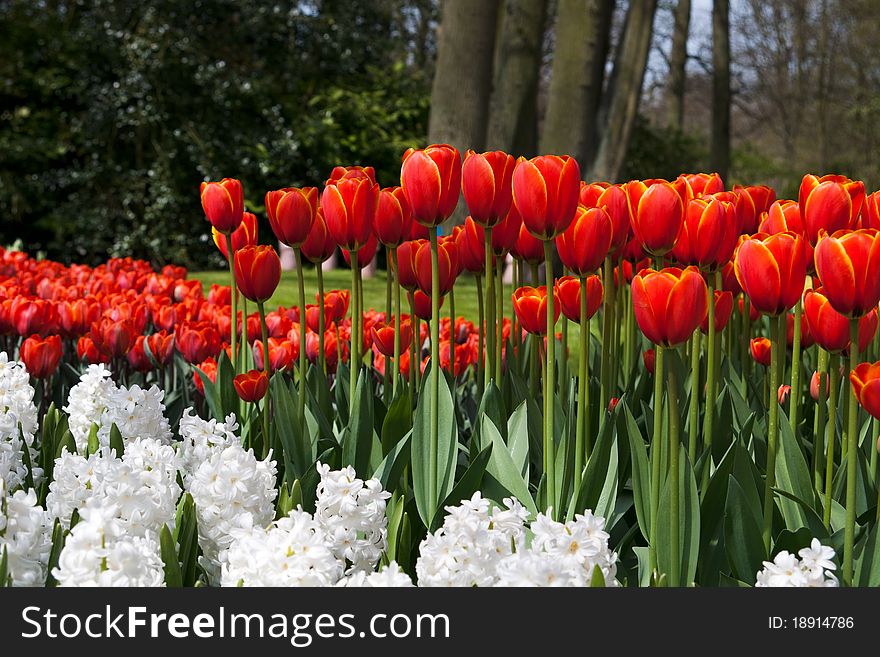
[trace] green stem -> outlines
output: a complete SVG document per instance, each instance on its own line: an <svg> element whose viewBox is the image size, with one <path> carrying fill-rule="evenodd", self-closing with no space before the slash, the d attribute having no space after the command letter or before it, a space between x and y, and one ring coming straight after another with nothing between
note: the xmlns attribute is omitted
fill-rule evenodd
<svg viewBox="0 0 880 657"><path fill-rule="evenodd" d="M669 431L669 464L670 514L670 582L672 586L681 586L680 578L681 561L680 552L680 473L679 459L680 451L678 391L674 367L669 367L667 371L668 378L667 395L669 417L668 421Z"/></svg>
<svg viewBox="0 0 880 657"><path fill-rule="evenodd" d="M486 336L486 373L484 384L487 389L495 374L495 343L497 339L496 313L495 278L493 264L493 254L491 242L492 238L492 227L487 227L484 231L485 254L486 264L486 323L483 329Z"/></svg>
<svg viewBox="0 0 880 657"><path fill-rule="evenodd" d="M233 374L237 374L237 359L238 355L237 348L237 335L238 331L237 322L237 299L238 293L235 275L234 259L235 257L231 233L226 235L229 270L230 274L231 292L231 336L230 341L232 357Z"/></svg>
<svg viewBox="0 0 880 657"><path fill-rule="evenodd" d="M603 272L603 285L605 292L605 302L603 312L603 327L600 380L600 409L606 409L609 402L610 392L611 346L613 331L614 302L615 298L613 284L612 262L610 256L605 258Z"/></svg>
<svg viewBox="0 0 880 657"><path fill-rule="evenodd" d="M740 346L740 370L741 374L740 387L740 393L743 398L747 398L747 379L751 365L751 360L749 356L749 345L751 334L750 301L749 297L743 293L742 332Z"/></svg>
<svg viewBox="0 0 880 657"><path fill-rule="evenodd" d="M843 571L843 582L847 585L852 585L854 545L856 517L856 492L858 461L858 429L857 424L858 404L851 385L846 385L849 402L847 432L847 445L846 509L844 540ZM853 370L858 366L859 346L859 318L850 318L850 328L849 371Z"/></svg>
<svg viewBox="0 0 880 657"><path fill-rule="evenodd" d="M497 328L497 332L495 342L495 356L494 360L496 385L501 389L503 365L503 348L504 344L503 331L504 294L503 277L503 262L499 261L495 267L496 283L495 291L496 295L496 302L495 307L496 315L495 319Z"/></svg>
<svg viewBox="0 0 880 657"><path fill-rule="evenodd" d="M714 429L715 407L715 396L717 365L717 344L715 322L715 296L716 280L714 273L708 273L708 288L707 293L708 297L707 368L706 395L706 409L704 423L704 447L708 454L703 465L702 482L701 490L707 491L712 463L711 452Z"/></svg>
<svg viewBox="0 0 880 657"><path fill-rule="evenodd" d="M358 317L358 297L359 293L357 259L357 252L351 252L351 259L352 292L351 309L350 362L350 374L349 379L350 383L349 392L349 416L351 409L356 388L360 359L359 352L361 341ZM305 345L301 343L301 352Z"/></svg>
<svg viewBox="0 0 880 657"><path fill-rule="evenodd" d="M830 528L834 462L834 455L836 447L836 422L838 399L840 387L840 375L839 354L830 354L829 375L829 396L826 446L825 467L825 481L823 521L826 529Z"/></svg>
<svg viewBox="0 0 880 657"><path fill-rule="evenodd" d="M387 326L391 323L392 313L392 298L393 276L390 260L390 249L386 247L386 287L385 322ZM392 374L388 362L387 357L385 363L384 390L386 403L387 405L390 395L391 384L392 378Z"/></svg>
<svg viewBox="0 0 880 657"><path fill-rule="evenodd" d="M625 309L625 353L624 363L626 374L626 384L628 387L633 368L635 356L637 352L636 345L636 339L634 321L634 310L627 290L626 295L627 299L624 305Z"/></svg>
<svg viewBox="0 0 880 657"><path fill-rule="evenodd" d="M814 482L814 487L819 491L821 484L821 463L823 452L826 416L826 406L828 394L828 376L827 372L828 352L823 349L819 348L819 358L817 370L819 374L819 398L816 409L813 442L813 453L812 466Z"/></svg>
<svg viewBox="0 0 880 657"><path fill-rule="evenodd" d="M301 248L298 247L294 249L297 269L299 292L300 314L300 339L299 362L299 382L300 386L299 395L299 417L304 419L305 415L307 358L306 347L306 302ZM268 358L268 345L264 341L264 352ZM320 305L323 310L323 299Z"/></svg>
<svg viewBox="0 0 880 657"><path fill-rule="evenodd" d="M697 329L692 336L691 345L691 396L689 410L689 433L688 456L691 463L695 463L699 429L700 367L701 332Z"/></svg>
<svg viewBox="0 0 880 657"><path fill-rule="evenodd" d="M768 415L768 441L767 464L763 510L764 518L762 535L764 543L765 552L769 554L772 529L774 502L775 470L778 436L778 403L777 392L779 385L779 359L781 342L785 340L785 314L775 317L771 317L770 322L772 327L770 380L768 395L769 408Z"/></svg>
<svg viewBox="0 0 880 657"><path fill-rule="evenodd" d="M270 392L268 389L264 398L262 417L263 430L262 453L263 459L267 456L270 443L269 421L270 411ZM268 333L265 310L263 301L257 303L260 318L263 346L263 368L267 375L270 375L269 367L268 344ZM304 351L301 345L300 353Z"/></svg>
<svg viewBox="0 0 880 657"><path fill-rule="evenodd" d="M655 354L654 387L653 396L653 426L650 455L651 461L651 495L649 552L649 561L650 569L653 573L657 567L656 549L658 525L658 515L661 481L661 461L662 451L661 446L663 419L662 413L663 407L664 377L664 350L662 346L655 345Z"/></svg>
<svg viewBox="0 0 880 657"><path fill-rule="evenodd" d="M485 339L486 335L485 326L485 313L483 292L482 277L480 274L475 274L475 281L477 289L477 296L479 328L478 339L478 362L477 366L478 386L478 391L482 392L485 388L485 368L486 364L485 345Z"/></svg>
<svg viewBox="0 0 880 657"><path fill-rule="evenodd" d="M560 394L563 408L568 409L568 390L569 386L568 365L568 355L569 351L568 346L569 320L563 315L561 318L561 355L559 381L560 379Z"/></svg>
<svg viewBox="0 0 880 657"><path fill-rule="evenodd" d="M428 497L432 504L437 503L438 479L437 470L438 456L439 416L439 383L440 373L439 340L440 306L439 275L438 231L436 226L431 226L429 230L431 257L432 283L432 317L430 329L431 333L431 421L429 451L429 476Z"/></svg>
<svg viewBox="0 0 880 657"><path fill-rule="evenodd" d="M325 334L326 326L324 296L324 289L322 265L318 262L315 266L319 299L318 302L320 307L319 312L319 358L322 365L323 372L326 376L327 368L325 354Z"/></svg>
<svg viewBox="0 0 880 657"><path fill-rule="evenodd" d="M420 330L421 320L415 315L414 300L414 293L409 293L409 310L412 333L410 360L410 380L413 384L413 390L419 391L420 369L420 357L418 341L420 337Z"/></svg>
<svg viewBox="0 0 880 657"><path fill-rule="evenodd" d="M511 313L511 331L513 350L518 359L518 366L521 366L521 350L522 346L521 341L521 332L517 318L515 313ZM512 268L513 276L513 284L512 289L515 290L521 286L523 277L523 262L518 260L513 260Z"/></svg>
<svg viewBox="0 0 880 657"><path fill-rule="evenodd" d="M545 442L545 452L547 456L548 488L548 494L549 506L553 506L554 516L559 517L560 510L556 506L555 445L555 430L554 421L556 380L555 379L555 337L554 333L555 325L554 318L555 310L554 305L553 286L554 282L552 256L552 240L544 240L544 247L546 292L547 296L547 308L546 331L547 335L546 376L546 383L547 395L545 401L546 405Z"/></svg>
<svg viewBox="0 0 880 657"><path fill-rule="evenodd" d="M394 319L395 321L393 375L393 396L396 400L400 375L400 332L402 323L401 314L401 301L400 286L397 274L398 270L397 253L397 248L393 246L390 250L391 260L391 267L394 277Z"/></svg>
<svg viewBox="0 0 880 657"><path fill-rule="evenodd" d="M539 376L540 341L534 334L530 334L530 372L529 370L530 391L532 398L537 400L538 397L537 392ZM538 279L538 264L533 262L531 266L532 281L537 287Z"/></svg>
<svg viewBox="0 0 880 657"><path fill-rule="evenodd" d="M455 304L454 289L451 289L449 293L450 306L450 336L449 349L450 371L453 383L453 386L456 378L455 357Z"/></svg>
<svg viewBox="0 0 880 657"><path fill-rule="evenodd" d="M584 459L589 457L589 448L586 444L585 436L589 422L587 414L588 376L587 372L588 364L588 343L587 339L588 331L586 281L586 277L580 276L580 293L579 324L580 328L579 345L578 403L576 434L575 461L575 485L573 489L578 490L581 482Z"/></svg>
<svg viewBox="0 0 880 657"><path fill-rule="evenodd" d="M247 299L242 296L242 315L243 319L242 326L242 346L240 350L240 354L237 355L235 365L238 371L244 372L247 369L245 355L245 350L249 348L249 340L247 324L248 308ZM267 345L262 345L267 349Z"/></svg>

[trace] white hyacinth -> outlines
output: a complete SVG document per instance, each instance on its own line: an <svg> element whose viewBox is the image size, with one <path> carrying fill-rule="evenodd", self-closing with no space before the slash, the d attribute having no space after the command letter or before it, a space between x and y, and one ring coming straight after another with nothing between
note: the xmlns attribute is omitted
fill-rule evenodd
<svg viewBox="0 0 880 657"><path fill-rule="evenodd" d="M756 587L836 587L840 584L832 571L836 570L836 566L833 561L835 554L834 550L827 546L823 546L819 540L814 537L810 546L802 549L798 553L799 557L784 550L778 553L772 561L763 561L764 568L756 574Z"/></svg>
<svg viewBox="0 0 880 657"><path fill-rule="evenodd" d="M51 548L52 525L45 510L37 504L37 496L34 490L27 491L19 490L7 497L4 485L0 480L0 555L5 548L8 561L8 573L12 578L13 586L43 586L46 580L48 559Z"/></svg>
<svg viewBox="0 0 880 657"><path fill-rule="evenodd" d="M6 481L6 491L11 491L24 485L27 472L22 457L21 433L30 450L31 462L35 462L37 451L33 448L34 436L37 430L37 420L38 410L34 402L34 389L30 384L30 378L22 362L10 360L6 352L0 352L0 480ZM42 477L42 470L35 466L33 473L35 485L38 485Z"/></svg>
<svg viewBox="0 0 880 657"><path fill-rule="evenodd" d="M409 588L414 586L412 580L406 573L402 571L396 561L393 561L377 572L368 573L364 571L357 571L348 576L342 578L336 585L339 587L390 588Z"/></svg>
<svg viewBox="0 0 880 657"><path fill-rule="evenodd" d="M271 458L271 454L263 461L257 461L252 449L245 451L240 445L230 445L221 451L217 451L197 467L191 478L184 484L194 499L197 512L199 540L204 556L202 563L213 582L219 577L219 554L230 545L239 533L267 527L275 516L274 500L277 494L275 486L276 464Z"/></svg>
<svg viewBox="0 0 880 657"><path fill-rule="evenodd" d="M308 513L296 508L286 517L276 521L268 527L254 527L246 532L241 532L221 555L222 571L220 582L222 586L245 586L249 587L278 586L294 587L301 586L331 586L339 580L343 572L343 564L333 553L329 546L328 538L321 524Z"/></svg>
<svg viewBox="0 0 880 657"><path fill-rule="evenodd" d="M164 568L158 542L152 538L128 535L124 524L118 519L119 511L113 504L106 504L94 497L80 511L81 519L71 531L60 554L58 567L52 573L60 586L67 587L97 586L102 587L164 587Z"/></svg>
<svg viewBox="0 0 880 657"><path fill-rule="evenodd" d="M180 468L184 483L187 485L197 467L215 453L233 445L241 445L241 440L235 433L239 427L234 414L227 415L225 422L220 422L215 419L204 420L197 416L191 406L184 411L180 420L179 429L181 439L178 445L178 455Z"/></svg>
<svg viewBox="0 0 880 657"><path fill-rule="evenodd" d="M346 572L373 571L387 545L387 534L386 501L391 495L382 489L378 479L363 480L358 478L354 469L350 466L333 472L328 465L319 462L316 467L322 479L317 487L315 518L323 527L330 541L330 546L337 558L351 564Z"/></svg>

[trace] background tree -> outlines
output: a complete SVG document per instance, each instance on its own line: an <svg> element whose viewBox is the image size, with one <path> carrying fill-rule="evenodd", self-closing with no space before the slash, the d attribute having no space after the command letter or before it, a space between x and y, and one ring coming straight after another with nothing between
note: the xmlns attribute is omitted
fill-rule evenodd
<svg viewBox="0 0 880 657"><path fill-rule="evenodd" d="M731 138L730 72L729 0L714 0L712 13L713 75L711 144L711 168L718 173L725 182L729 177Z"/></svg>
<svg viewBox="0 0 880 657"><path fill-rule="evenodd" d="M669 59L669 73L666 89L667 121L668 125L682 130L684 126L684 106L688 40L690 33L691 0L678 0L674 12L674 22L671 49Z"/></svg>

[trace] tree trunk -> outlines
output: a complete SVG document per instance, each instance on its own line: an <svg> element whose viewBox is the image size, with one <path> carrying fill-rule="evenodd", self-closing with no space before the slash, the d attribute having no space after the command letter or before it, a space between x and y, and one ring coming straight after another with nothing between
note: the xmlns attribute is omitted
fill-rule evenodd
<svg viewBox="0 0 880 657"><path fill-rule="evenodd" d="M518 155L533 156L537 150L537 98L547 0L506 0L502 17L495 64L494 82L491 99L486 145L486 149L498 149Z"/></svg>
<svg viewBox="0 0 880 657"><path fill-rule="evenodd" d="M633 0L627 13L626 24L616 58L611 80L604 96L600 116L602 128L598 151L589 177L598 180L615 181L622 167L628 148L633 126L637 115L643 81L653 33L653 21L657 5L656 0Z"/></svg>
<svg viewBox="0 0 880 657"><path fill-rule="evenodd" d="M687 44L689 33L691 6L691 0L678 0L674 15L674 32L670 55L670 66L666 96L667 124L680 130L683 130L685 89L687 54Z"/></svg>
<svg viewBox="0 0 880 657"><path fill-rule="evenodd" d="M592 87L596 92L585 109L584 118L586 126L584 163L590 163L595 159L599 144L599 116L602 103L606 69L611 42L612 22L616 4L615 0L600 0L596 26L597 39L591 72Z"/></svg>
<svg viewBox="0 0 880 657"><path fill-rule="evenodd" d="M431 143L448 143L463 151L468 148L482 150L485 144L489 101L492 82L493 59L498 7L498 0L485 0L477 2L470 0L443 0L440 24L438 28L438 52L432 88L428 133Z"/></svg>
<svg viewBox="0 0 880 657"><path fill-rule="evenodd" d="M556 40L546 115L541 140L541 151L545 153L569 154L577 158L583 170L586 164L588 135L586 114L601 93L601 86L596 86L594 62L598 56L600 7L605 3L595 0L559 0L556 21Z"/></svg>
<svg viewBox="0 0 880 657"><path fill-rule="evenodd" d="M727 181L730 170L731 132L730 52L729 27L729 0L714 0L712 17L713 27L713 81L711 143L711 168L721 176L722 180Z"/></svg>

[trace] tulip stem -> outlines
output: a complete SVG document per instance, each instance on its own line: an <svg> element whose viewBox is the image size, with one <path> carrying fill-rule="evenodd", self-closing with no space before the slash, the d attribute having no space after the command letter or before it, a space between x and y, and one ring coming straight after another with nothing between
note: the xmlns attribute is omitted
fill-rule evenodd
<svg viewBox="0 0 880 657"><path fill-rule="evenodd" d="M485 313L483 293L482 276L479 274L475 274L475 282L477 289L478 319L480 328L478 334L478 355L477 372L478 382L477 389L481 395L485 385L485 367L486 361L485 350L485 340L486 336L485 325Z"/></svg>
<svg viewBox="0 0 880 657"><path fill-rule="evenodd" d="M716 345L715 308L715 295L716 281L715 274L710 272L707 276L708 287L707 292L708 297L707 336L707 369L706 392L706 409L704 421L704 445L707 455L703 465L702 482L701 490L706 491L710 478L712 462L711 450L714 428L715 406L716 371L717 350Z"/></svg>
<svg viewBox="0 0 880 657"><path fill-rule="evenodd" d="M495 267L496 279L496 323L497 331L495 343L495 374L496 382L500 391L502 382L503 358L503 348L504 344L503 329L504 296L503 275L503 261L499 261Z"/></svg>
<svg viewBox="0 0 880 657"><path fill-rule="evenodd" d="M497 339L495 280L493 264L492 237L492 227L486 227L484 231L486 267L486 324L484 328L486 339L487 356L486 360L487 370L484 383L487 389L495 374L495 343ZM500 386L500 381L495 382Z"/></svg>
<svg viewBox="0 0 880 657"><path fill-rule="evenodd" d="M611 343L613 331L613 321L615 306L615 298L613 284L613 274L611 257L607 256L604 261L603 274L603 284L605 299L603 314L603 326L600 381L600 409L606 409L610 399L610 370L612 365L611 358Z"/></svg>
<svg viewBox="0 0 880 657"><path fill-rule="evenodd" d="M268 349L268 332L264 302L257 302L261 326L261 330L263 345L263 369L267 376L271 376ZM264 459L267 457L270 443L269 421L270 417L270 390L267 389L264 399L262 417L263 436L262 455ZM302 344L299 353L305 352ZM304 412L301 408L301 413L300 417L304 418Z"/></svg>
<svg viewBox="0 0 880 657"><path fill-rule="evenodd" d="M393 364L394 368L393 375L393 386L392 395L396 400L400 375L400 333L402 325L401 312L400 286L397 273L398 272L397 251L397 247L391 247L390 251L391 261L389 268L392 272L394 279L394 319L395 323ZM412 318L410 318L410 324L412 324Z"/></svg>
<svg viewBox="0 0 880 657"><path fill-rule="evenodd" d="M449 341L449 350L448 350L450 365L450 371L454 388L456 378L455 355L455 305L454 288L449 291L450 308Z"/></svg>
<svg viewBox="0 0 880 657"><path fill-rule="evenodd" d="M668 466L669 470L670 504L670 585L675 586L680 586L680 571L681 567L680 546L680 453L678 389L675 367L668 367L667 372L668 381L667 390L669 449Z"/></svg>
<svg viewBox="0 0 880 657"><path fill-rule="evenodd" d="M653 403L653 428L650 452L651 466L651 495L649 551L649 567L653 573L657 567L656 551L658 524L658 515L661 481L661 446L663 419L662 413L663 407L664 377L664 347L657 345L655 349L655 357Z"/></svg>
<svg viewBox="0 0 880 657"><path fill-rule="evenodd" d="M634 312L631 299L627 299L624 306L626 314L625 319L625 341L624 364L626 375L626 385L628 386L631 378L636 351L635 346L636 339L634 321ZM625 291L625 295L629 296L628 291ZM623 273L621 268L621 275Z"/></svg>
<svg viewBox="0 0 880 657"><path fill-rule="evenodd" d="M750 299L747 295L743 293L742 320L742 332L740 346L740 372L741 376L740 385L740 392L743 399L747 399L747 379L751 363L749 356L749 347L751 335Z"/></svg>
<svg viewBox="0 0 880 657"><path fill-rule="evenodd" d="M324 287L322 266L319 262L315 267L317 278L319 312L319 358L322 365L323 372L326 376L327 370L325 352L325 332L326 328Z"/></svg>
<svg viewBox="0 0 880 657"><path fill-rule="evenodd" d="M817 403L815 427L813 439L813 458L812 463L814 486L819 491L821 484L821 461L823 450L826 416L826 406L828 394L828 376L827 372L828 352L823 349L819 348L817 372L819 376L819 397Z"/></svg>
<svg viewBox="0 0 880 657"><path fill-rule="evenodd" d="M359 352L361 341L359 334L358 307L359 309L358 298L359 294L357 258L357 252L355 250L351 255L352 294L351 307L350 352L349 363L350 367L349 378L349 422L352 421L351 413L357 382L358 372L360 359ZM301 345L301 352L305 345Z"/></svg>
<svg viewBox="0 0 880 657"><path fill-rule="evenodd" d="M386 293L385 316L385 324L390 325L392 318L392 293L393 275L390 260L390 249L386 248ZM384 390L386 403L387 404L390 396L392 377L386 356L385 363Z"/></svg>
<svg viewBox="0 0 880 657"><path fill-rule="evenodd" d="M697 329L692 336L691 347L691 396L689 410L689 433L688 456L692 464L696 462L696 453L699 429L700 366L701 332Z"/></svg>
<svg viewBox="0 0 880 657"><path fill-rule="evenodd" d="M517 364L521 369L521 334L516 314L512 312L511 321L511 335L514 354L517 356ZM512 288L515 290L521 286L523 277L523 265L522 261L514 259L512 264L513 284Z"/></svg>
<svg viewBox="0 0 880 657"><path fill-rule="evenodd" d="M589 435L590 431L589 404L589 322L587 304L587 295L586 276L580 276L579 352L578 405L576 435L575 470L575 491L579 488L585 461L589 459L591 448Z"/></svg>
<svg viewBox="0 0 880 657"><path fill-rule="evenodd" d="M615 311L613 329L612 352L612 362L614 366L611 369L610 396L615 396L618 389L618 379L620 371L622 345L621 340L621 333L624 326L621 321L622 317L617 317L617 309L623 309L625 300L622 281L619 277L622 276L622 259L618 259L618 279L615 279L613 269L611 278L612 288L615 295Z"/></svg>
<svg viewBox="0 0 880 657"><path fill-rule="evenodd" d="M231 336L230 341L232 356L233 374L237 374L237 328L237 297L238 293L235 275L235 252L233 246L233 242L231 233L227 233L226 237L229 269L230 273L231 293Z"/></svg>
<svg viewBox="0 0 880 657"><path fill-rule="evenodd" d="M823 523L826 528L830 528L833 480L834 456L836 445L836 421L839 391L840 387L840 367L838 354L832 352L830 356L829 373L829 397L825 465L825 484L823 514Z"/></svg>
<svg viewBox="0 0 880 657"><path fill-rule="evenodd" d="M529 334L530 348L530 366L529 377L531 398L537 400L538 397L537 392L539 376L539 368L540 348L538 338L533 334ZM537 286L539 278L538 273L538 263L531 262L532 283Z"/></svg>
<svg viewBox="0 0 880 657"><path fill-rule="evenodd" d="M856 510L856 492L858 461L858 428L857 424L858 404L851 385L846 385L849 402L847 432L847 444L846 507L844 542L843 569L843 581L847 586L852 584ZM850 325L849 372L855 370L858 364L859 350L859 318L850 318Z"/></svg>
<svg viewBox="0 0 880 657"><path fill-rule="evenodd" d="M307 358L306 339L306 326L307 320L302 252L300 246L294 249L296 261L299 292L300 314L300 327L299 374L300 383L299 398L299 416L304 422L305 415ZM264 333L264 360L268 362L268 346ZM261 320L265 326L265 320L261 314ZM323 298L320 306L323 313Z"/></svg>
<svg viewBox="0 0 880 657"><path fill-rule="evenodd" d="M438 459L439 415L439 389L440 369L439 346L440 300L439 277L438 231L436 226L430 226L429 235L431 255L432 283L431 303L432 301L431 340L431 426L430 433L428 497L432 504L437 503L438 479L437 467Z"/></svg>
<svg viewBox="0 0 880 657"><path fill-rule="evenodd" d="M769 554L771 538L774 503L775 469L778 435L778 411L779 407L777 391L779 386L779 355L781 343L785 338L785 314L770 318L771 328L771 358L769 391L767 395L769 403L767 440L768 444L764 502L763 508L764 518L762 535L764 543L765 553Z"/></svg>
<svg viewBox="0 0 880 657"><path fill-rule="evenodd" d="M413 384L413 388L416 393L419 389L420 372L420 353L418 344L421 334L420 328L421 324L421 320L415 315L414 298L414 293L410 291L409 296L409 306L412 338L410 348L411 352L410 357L410 379Z"/></svg>
<svg viewBox="0 0 880 657"><path fill-rule="evenodd" d="M802 300L799 299L794 310L793 336L792 345L792 352L790 404L790 415L789 420L792 431L796 438L798 437L800 398L801 340L801 321L803 310Z"/></svg>
<svg viewBox="0 0 880 657"><path fill-rule="evenodd" d="M546 398L545 451L547 457L548 485L548 505L553 507L555 518L559 516L560 511L556 506L555 445L555 430L554 421L556 380L555 379L555 338L554 331L555 327L554 288L554 279L552 257L552 240L544 240L544 247L547 312L546 384L547 394Z"/></svg>

